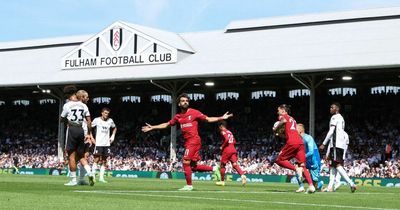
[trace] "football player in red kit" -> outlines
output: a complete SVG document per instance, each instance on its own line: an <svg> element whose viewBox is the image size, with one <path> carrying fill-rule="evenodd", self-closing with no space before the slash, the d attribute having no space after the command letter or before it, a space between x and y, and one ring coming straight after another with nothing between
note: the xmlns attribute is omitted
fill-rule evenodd
<svg viewBox="0 0 400 210"><path fill-rule="evenodd" d="M215 175L219 178L220 174L219 166L214 166L202 165L196 164L201 158L199 153L201 148L201 139L198 133L198 121L206 121L210 123L225 120L233 116L234 115L227 112L221 117L209 117L197 110L189 107L189 98L187 94L184 93L178 96L178 105L182 111L177 114L168 122L163 123L158 125L151 125L146 123L146 125L142 127L142 132L147 132L156 129L165 129L180 123L181 132L185 141L184 145L185 149L183 160L183 167L185 175L187 185L179 190L185 191L189 191L193 190L192 181L192 171L200 171L204 172L209 171L214 171Z"/></svg>
<svg viewBox="0 0 400 210"><path fill-rule="evenodd" d="M290 169L296 172L300 179L301 180L303 176L303 172L309 187L307 192L312 193L316 191L314 186L309 172L306 168L306 160L304 143L301 137L297 131L297 125L295 119L289 116L290 110L290 105L283 104L278 107L278 118L279 122L278 125L274 126L273 129L274 132L278 131L281 126L285 126L285 134L287 142L280 152L275 162L277 164L282 167ZM292 164L290 161L294 157L298 162L299 167Z"/></svg>
<svg viewBox="0 0 400 210"><path fill-rule="evenodd" d="M221 167L220 171L221 173L221 181L217 182L216 181L216 185L223 186L225 186L224 178L225 174L225 167L228 161L230 161L234 169L241 175L242 183L243 187L246 183L247 179L237 162L237 152L235 147L236 141L231 131L227 129L227 125L226 121L221 121L219 122L218 123L218 127L223 140L223 142L220 148L222 152L220 168Z"/></svg>

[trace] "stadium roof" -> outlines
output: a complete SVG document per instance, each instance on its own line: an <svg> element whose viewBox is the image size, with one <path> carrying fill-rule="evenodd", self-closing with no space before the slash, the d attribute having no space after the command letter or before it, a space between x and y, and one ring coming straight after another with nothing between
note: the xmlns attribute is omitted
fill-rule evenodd
<svg viewBox="0 0 400 210"><path fill-rule="evenodd" d="M355 71L369 69L374 72L384 68L400 67L400 7L392 8L343 12L243 21L231 22L225 30L189 33L174 33L123 22L116 22L97 35L54 38L48 39L0 43L0 66L2 74L0 78L0 86L7 87L37 85L52 85L72 83L83 83L131 81L211 77L228 77L252 75L262 75L311 72L326 72L346 70L351 70ZM143 48L154 45L163 46L167 51L176 50L177 58L174 62L146 65L141 65L66 69L62 68L61 61L69 54L81 58L81 51L86 51L91 54L92 41L105 35L107 31L112 29L116 24L131 32L141 34L150 43Z"/></svg>

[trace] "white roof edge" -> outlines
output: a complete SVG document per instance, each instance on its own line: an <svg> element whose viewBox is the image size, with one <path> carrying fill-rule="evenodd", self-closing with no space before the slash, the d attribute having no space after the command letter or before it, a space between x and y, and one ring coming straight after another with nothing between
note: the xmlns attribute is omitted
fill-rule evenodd
<svg viewBox="0 0 400 210"><path fill-rule="evenodd" d="M126 81L133 82L131 81L162 80L175 80L191 78L196 78L223 77L232 76L230 77L239 76L247 76L268 75L285 74L296 73L319 72L333 71L350 70L365 70L379 68L396 68L400 67L400 64L389 64L387 65L378 65L364 66L342 67L325 68L305 69L294 69L282 71L263 72L243 73L238 72L228 73L216 73L199 75L197 74L190 74L177 76L175 75L168 76L150 77L131 78L127 77L115 78L114 77L113 82L122 82ZM75 84L100 83L104 82L108 82L111 80L107 78L100 79L92 79L76 81L77 80L66 80L54 82L39 82L12 84L2 84L1 87L24 87L40 85L63 85L72 83Z"/></svg>
<svg viewBox="0 0 400 210"><path fill-rule="evenodd" d="M177 33L173 32L150 27L122 21L118 21L118 22L123 24L134 29L143 33L157 40L173 47L177 48L177 50L182 50L188 52L195 53L195 50L188 43L184 38Z"/></svg>
<svg viewBox="0 0 400 210"><path fill-rule="evenodd" d="M259 19L245 20L233 21L229 23L224 31L245 29L261 27L267 27L287 25L295 24L310 23L329 21L347 20L365 18L376 18L380 17L400 15L400 7L387 7L385 8L380 8L359 10L355 10L334 12L320 13L299 15L264 18Z"/></svg>
<svg viewBox="0 0 400 210"><path fill-rule="evenodd" d="M20 41L4 42L0 42L0 50L5 49L13 49L29 47L49 46L54 45L63 44L78 43L82 43L94 35L78 35L76 36L72 36L60 37L41 39L26 40Z"/></svg>

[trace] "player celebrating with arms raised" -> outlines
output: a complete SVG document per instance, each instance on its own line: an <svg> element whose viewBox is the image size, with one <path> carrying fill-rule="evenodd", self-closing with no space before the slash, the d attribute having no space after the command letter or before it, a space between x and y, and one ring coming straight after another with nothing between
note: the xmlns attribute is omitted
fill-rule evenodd
<svg viewBox="0 0 400 210"><path fill-rule="evenodd" d="M235 147L236 141L231 131L227 129L227 125L226 121L222 121L218 122L218 127L221 135L223 139L223 143L220 148L222 152L221 161L221 181L217 182L216 181L216 185L223 186L225 186L224 178L225 174L225 167L228 161L230 161L234 169L241 175L242 183L243 187L246 183L247 179L237 162L237 152Z"/></svg>
<svg viewBox="0 0 400 210"><path fill-rule="evenodd" d="M295 119L289 116L290 110L290 105L283 104L278 107L278 115L279 123L273 127L273 131L275 132L279 130L281 126L285 126L285 134L287 141L285 145L280 152L277 158L275 163L282 167L290 169L296 172L300 180L303 178L303 172L309 186L307 193L314 193L315 189L310 174L305 165L306 161L304 143L297 130L297 125ZM297 160L300 167L293 165L290 161L293 157Z"/></svg>
<svg viewBox="0 0 400 210"><path fill-rule="evenodd" d="M192 171L214 171L218 179L220 179L219 167L215 166L199 165L197 163L201 158L199 153L201 148L201 139L198 133L198 121L206 121L210 123L225 120L233 116L227 112L221 117L209 117L197 110L189 107L189 96L184 93L178 96L178 105L182 111L177 114L168 122L163 123L158 125L151 125L146 123L146 126L141 127L143 132L148 132L155 129L165 129L175 125L178 123L180 124L182 134L185 141L185 145L184 143L185 150L183 158L183 167L187 185L179 190L185 191L189 191L193 190L192 181Z"/></svg>

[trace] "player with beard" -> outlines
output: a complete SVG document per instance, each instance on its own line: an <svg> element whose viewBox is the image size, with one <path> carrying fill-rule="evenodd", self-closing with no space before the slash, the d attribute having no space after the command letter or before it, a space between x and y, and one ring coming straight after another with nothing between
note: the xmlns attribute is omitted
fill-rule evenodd
<svg viewBox="0 0 400 210"><path fill-rule="evenodd" d="M295 171L301 181L303 177L303 173L309 186L307 193L314 193L315 189L309 172L306 168L306 157L304 143L300 135L298 134L296 121L293 117L289 116L290 112L290 105L283 104L278 107L277 111L279 123L273 127L273 131L275 132L279 130L282 125L285 129L285 135L287 140L285 145L279 153L275 163L282 167ZM293 165L290 161L294 157L298 162L298 166Z"/></svg>
<svg viewBox="0 0 400 210"><path fill-rule="evenodd" d="M198 133L198 121L205 121L211 123L226 120L234 115L227 112L221 117L209 117L197 110L189 107L189 98L187 94L184 93L178 96L178 105L180 109L180 113L176 114L170 121L157 125L151 125L146 123L146 125L142 127L142 132L148 132L152 130L159 129L165 129L180 123L181 132L185 141L185 145L184 143L185 150L183 158L183 167L186 180L186 186L185 186L179 190L185 191L189 191L193 190L192 181L192 171L203 171L201 172L213 171L216 176L220 181L220 171L218 166L200 165L196 163L201 159L200 155L201 143L201 139Z"/></svg>

